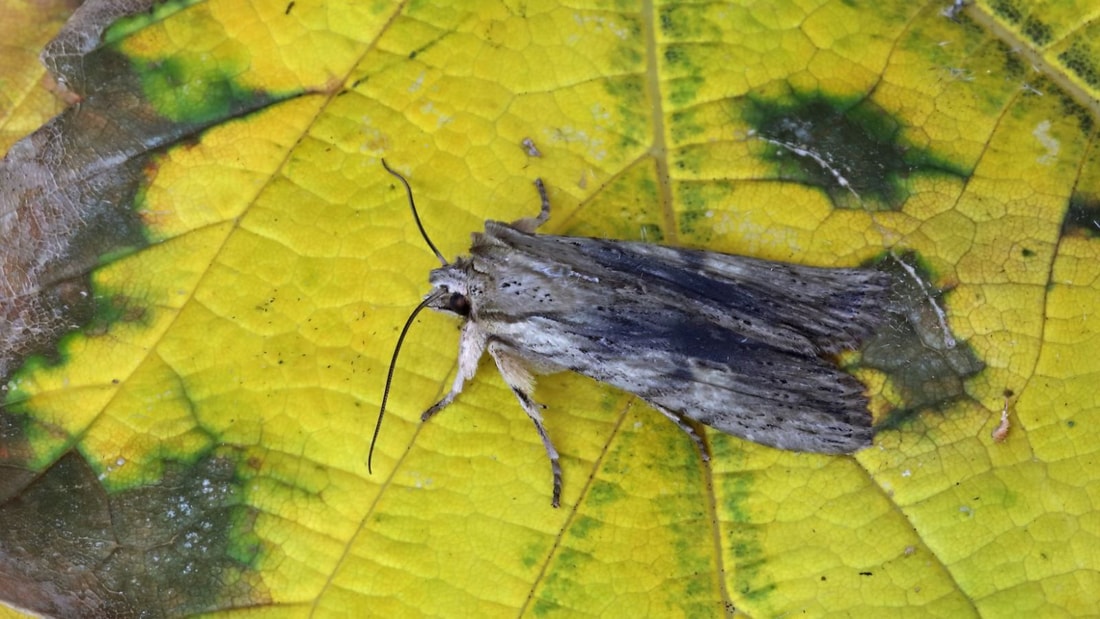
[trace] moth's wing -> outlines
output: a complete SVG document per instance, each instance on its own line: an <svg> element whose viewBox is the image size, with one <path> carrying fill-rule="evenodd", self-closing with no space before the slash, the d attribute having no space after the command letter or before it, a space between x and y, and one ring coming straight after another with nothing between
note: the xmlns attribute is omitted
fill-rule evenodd
<svg viewBox="0 0 1100 619"><path fill-rule="evenodd" d="M572 282L594 281L599 289L618 298L642 295L647 303L676 305L746 337L766 341L775 347L807 354L815 352L833 353L856 348L885 319L889 275L872 269L811 267L712 252L596 239L525 234L491 221L485 237L507 247L513 261L526 260L529 266L541 264L545 271L568 272Z"/></svg>
<svg viewBox="0 0 1100 619"><path fill-rule="evenodd" d="M861 383L820 356L821 352L854 345L878 320L860 317L869 310L859 304L871 302L884 285L860 270L849 270L834 284L820 268L803 273L781 265L731 256L581 238L537 236L490 225L472 251L483 297L473 301L486 328L536 365L566 368L610 384L730 434L783 449L831 453L851 452L871 444L871 421ZM838 324L840 345L826 344L819 335L828 327L799 324L798 319L821 320L812 310L829 312L828 324L844 319L858 323L856 327ZM764 278L791 274L814 279L797 291L772 290ZM830 302L838 306L831 311L819 306Z"/></svg>
<svg viewBox="0 0 1100 619"><path fill-rule="evenodd" d="M850 453L871 444L872 431L863 384L821 356L784 350L726 329L678 307L641 303L637 299L579 308L570 312L544 312L520 324L499 325L502 337L537 364L541 359L612 385L726 433L782 449L826 453Z"/></svg>
<svg viewBox="0 0 1100 619"><path fill-rule="evenodd" d="M591 351L574 370L633 393L654 404L676 412L726 433L780 449L824 453L850 453L871 445L873 434L863 384L831 363L816 356L800 355L750 341L714 341L686 355L646 355L641 351L625 354L621 348L614 351ZM724 356L708 354L718 347Z"/></svg>

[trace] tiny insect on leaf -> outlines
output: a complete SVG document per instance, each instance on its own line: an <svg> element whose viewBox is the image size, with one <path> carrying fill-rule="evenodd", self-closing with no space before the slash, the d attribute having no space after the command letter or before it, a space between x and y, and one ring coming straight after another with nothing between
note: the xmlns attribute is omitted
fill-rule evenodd
<svg viewBox="0 0 1100 619"><path fill-rule="evenodd" d="M698 422L725 433L779 449L832 454L852 453L871 444L873 434L863 384L837 366L835 354L857 348L883 323L890 281L886 273L866 268L818 268L712 252L593 238L543 235L534 233L550 216L550 200L541 179L534 181L542 204L538 216L507 223L487 220L484 232L474 234L469 254L448 263L424 234L407 180L383 163L387 170L404 184L419 229L443 265L428 274L432 289L406 322L394 351L368 460L370 466L400 345L417 313L426 307L463 319L457 372L449 392L421 416L425 421L452 403L475 373L481 356L487 351L535 427L551 462L553 507L560 505L562 474L557 451L544 424L541 405L533 401L534 374L569 370L636 394L683 429L707 458L706 446L689 421Z"/></svg>

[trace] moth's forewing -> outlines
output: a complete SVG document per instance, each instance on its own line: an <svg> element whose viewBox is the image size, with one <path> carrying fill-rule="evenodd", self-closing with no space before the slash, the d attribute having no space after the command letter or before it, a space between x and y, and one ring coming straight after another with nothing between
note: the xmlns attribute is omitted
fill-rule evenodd
<svg viewBox="0 0 1100 619"><path fill-rule="evenodd" d="M633 393L656 405L740 437L783 449L829 453L848 453L871 444L871 421L861 383L837 367L827 355L856 346L883 321L887 276L874 270L812 268L724 254L608 240L528 234L500 222L487 222L485 234L476 235L470 258L467 287L472 313L481 330L539 365L572 370Z"/></svg>

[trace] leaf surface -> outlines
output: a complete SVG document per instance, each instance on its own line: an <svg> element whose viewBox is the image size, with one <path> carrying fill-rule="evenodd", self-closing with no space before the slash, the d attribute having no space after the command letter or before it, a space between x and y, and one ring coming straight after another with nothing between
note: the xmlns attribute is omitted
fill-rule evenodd
<svg viewBox="0 0 1100 619"><path fill-rule="evenodd" d="M1088 615L1100 590L1096 483L1100 241L1094 23L1082 8L998 3L945 11L942 3L697 4L608 2L330 3L178 2L73 21L67 31L95 35L52 46L46 60L78 104L10 150L0 169L3 371L7 380L0 420L1 596L13 606L56 615L232 613L418 615L825 615L1002 616L1014 613ZM659 242L828 267L913 256L898 273L923 311L910 317L919 346L886 338L852 371L867 384L878 429L875 446L848 458L783 452L708 431L709 464L680 430L638 399L571 374L541 377L537 394L564 467L563 506L550 508L550 472L538 435L488 361L453 406L423 425L418 415L442 395L456 366L457 332L448 317L423 314L404 343L370 476L364 462L397 332L438 264L419 236L400 185L381 168L381 157L409 178L425 227L448 260L463 253L486 219L509 221L537 214L536 176L548 184L554 211L543 232ZM45 107L4 102L5 127L36 126ZM7 70L27 101L40 96L24 59ZM26 34L23 52L46 39ZM44 16L35 32L57 31Z"/></svg>

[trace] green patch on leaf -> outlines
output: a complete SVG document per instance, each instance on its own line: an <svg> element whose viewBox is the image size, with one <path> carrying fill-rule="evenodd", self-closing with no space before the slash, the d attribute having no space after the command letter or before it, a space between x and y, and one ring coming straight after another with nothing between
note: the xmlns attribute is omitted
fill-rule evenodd
<svg viewBox="0 0 1100 619"><path fill-rule="evenodd" d="M1096 120L1091 111L1087 108L1061 90L1054 87L1054 85L1048 82L1040 82L1038 86L1042 91L1056 93L1063 116L1075 119L1082 134L1088 134L1092 132L1095 125Z"/></svg>
<svg viewBox="0 0 1100 619"><path fill-rule="evenodd" d="M1019 23L1023 16L1022 10L1015 0L994 0L989 7L995 15L1013 24Z"/></svg>
<svg viewBox="0 0 1100 619"><path fill-rule="evenodd" d="M209 453L190 464L168 463L164 477L156 484L115 493L108 492L82 457L73 451L50 466L22 490L17 501L6 502L0 508L4 526L0 534L0 546L10 549L27 548L0 568L11 581L54 582L61 594L49 600L11 600L47 614L65 614L66 595L79 595L84 613L99 616L131 616L149 609L180 616L248 603L252 606L270 601L267 593L253 586L257 580L248 577L262 549L250 529L254 515L242 503L232 453ZM66 556L68 570L59 574L51 559Z"/></svg>
<svg viewBox="0 0 1100 619"><path fill-rule="evenodd" d="M673 3L661 9L658 21L663 38L674 40L710 41L721 40L724 33L721 26L706 19L705 11L699 8L706 4L698 5L691 3Z"/></svg>
<svg viewBox="0 0 1100 619"><path fill-rule="evenodd" d="M1034 16L1029 16L1026 20L1023 27L1023 34L1036 45L1041 47L1046 45L1053 40L1053 32L1051 27Z"/></svg>
<svg viewBox="0 0 1100 619"><path fill-rule="evenodd" d="M151 309L141 299L119 292L96 295L95 312L83 334L88 337L94 337L108 333L114 324L123 323L150 326Z"/></svg>
<svg viewBox="0 0 1100 619"><path fill-rule="evenodd" d="M589 537L591 533L603 527L603 523L597 519L587 515L581 514L576 519L569 530L570 535L579 539L585 539Z"/></svg>
<svg viewBox="0 0 1100 619"><path fill-rule="evenodd" d="M649 108L646 87L642 76L635 75L609 79L604 82L606 92L616 100L615 111L619 120L615 128L620 134L619 142L615 146L627 150L631 150L648 141L651 130L649 119L643 112Z"/></svg>
<svg viewBox="0 0 1100 619"><path fill-rule="evenodd" d="M614 503L619 502L625 498L622 488L614 484L609 483L605 481L598 480L593 483L588 498L588 503L595 507L606 507Z"/></svg>
<svg viewBox="0 0 1100 619"><path fill-rule="evenodd" d="M707 125L700 118L699 108L689 107L682 110L672 112L669 117L668 127L674 143L684 145L669 154L674 158L674 164L678 169L697 170L700 166L698 160L702 158L713 157L713 152L705 146L686 144L704 133Z"/></svg>
<svg viewBox="0 0 1100 619"><path fill-rule="evenodd" d="M668 95L670 102L677 106L684 106L694 102L697 98L698 91L705 85L706 81L702 76L693 76L689 77L681 77L670 82L670 91Z"/></svg>
<svg viewBox="0 0 1100 619"><path fill-rule="evenodd" d="M172 58L165 58L157 61L134 61L134 68L140 80L144 94L154 108L163 116L175 122L203 124L233 116L238 109L256 107L258 102L268 99L265 94L252 91L236 83L232 77L238 71L228 67L223 69L201 62Z"/></svg>
<svg viewBox="0 0 1100 619"><path fill-rule="evenodd" d="M1061 230L1062 236L1082 236L1090 239L1100 237L1100 200L1093 196L1087 196L1077 192L1071 197L1069 206L1063 219Z"/></svg>
<svg viewBox="0 0 1100 619"><path fill-rule="evenodd" d="M104 31L102 37L104 45L109 45L145 28L152 24L165 20L169 16L195 4L200 4L200 0L170 0L152 4L147 11L128 16L117 20Z"/></svg>
<svg viewBox="0 0 1100 619"><path fill-rule="evenodd" d="M1058 57L1069 70L1094 90L1100 89L1100 70L1097 59L1097 50L1091 48L1084 42L1077 40L1067 50L1062 52Z"/></svg>
<svg viewBox="0 0 1100 619"><path fill-rule="evenodd" d="M777 586L766 573L764 569L768 562L767 555L761 545L759 537L759 528L749 520L734 520L727 533L727 549L734 561L733 589L747 601L760 601L768 596ZM739 483L735 480L735 486Z"/></svg>
<svg viewBox="0 0 1100 619"><path fill-rule="evenodd" d="M914 253L898 257L891 256L883 259L878 268L892 274L892 296L897 306L890 309L888 326L879 330L863 348L861 365L877 369L885 373L901 397L901 403L878 424L876 430L900 427L918 411L943 407L967 397L965 382L986 367L966 342L960 341L950 332L943 301L944 291L932 287L928 282L933 281L929 270Z"/></svg>
<svg viewBox="0 0 1100 619"><path fill-rule="evenodd" d="M729 196L736 191L736 184L729 182L717 180L699 183L684 183L679 187L678 196L681 200L682 210L679 215L678 222L680 234L691 237L693 244L704 245L712 239L714 232L714 227L709 221L716 205L728 202Z"/></svg>
<svg viewBox="0 0 1100 619"><path fill-rule="evenodd" d="M770 100L757 97L737 104L745 106L744 115L755 135L768 144L764 157L773 163L777 176L821 188L838 207L873 210L899 210L909 198L909 177L918 174L963 177L966 172L956 165L937 159L933 153L913 147L901 141L902 123L866 100L851 102L818 95L796 96L782 100Z"/></svg>
<svg viewBox="0 0 1100 619"><path fill-rule="evenodd" d="M616 27L622 30L621 36L617 37L618 44L614 46L610 54L612 65L617 69L623 72L637 72L643 69L645 58L645 49L643 43L643 26L640 19L632 18L626 14L620 14L616 20Z"/></svg>
<svg viewBox="0 0 1100 619"><path fill-rule="evenodd" d="M554 562L554 568L547 571L545 583L533 607L535 616L546 615L555 610L559 611L567 606L569 600L574 599L576 590L583 589L583 584L575 581L572 574L584 572L589 564L596 559L590 555L563 544ZM559 602L566 601L566 605Z"/></svg>

